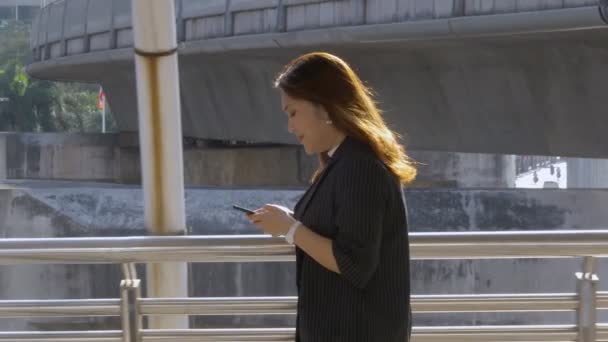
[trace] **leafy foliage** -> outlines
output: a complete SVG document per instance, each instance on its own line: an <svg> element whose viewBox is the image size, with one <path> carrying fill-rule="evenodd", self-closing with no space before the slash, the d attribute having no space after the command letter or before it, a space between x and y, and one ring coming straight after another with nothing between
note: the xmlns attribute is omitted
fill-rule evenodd
<svg viewBox="0 0 608 342"><path fill-rule="evenodd" d="M91 84L55 82L33 79L26 74L25 67L29 46L29 34L30 26L20 22L13 21L4 27L0 28L0 131L52 132L56 131L79 132L101 132L101 113L98 107L98 98L99 86ZM106 105L106 131L115 131L116 126L111 113Z"/></svg>

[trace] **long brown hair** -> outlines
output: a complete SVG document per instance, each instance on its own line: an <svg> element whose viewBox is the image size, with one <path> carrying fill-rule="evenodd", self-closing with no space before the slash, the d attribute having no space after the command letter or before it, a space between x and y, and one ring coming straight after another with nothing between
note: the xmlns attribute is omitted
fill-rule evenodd
<svg viewBox="0 0 608 342"><path fill-rule="evenodd" d="M335 127L345 134L368 144L393 174L397 176L404 185L414 180L417 172L413 161L407 156L404 146L398 142L399 135L388 128L379 109L374 100L370 89L364 85L360 79L346 62L331 54L322 52L315 52L300 56L288 63L275 81L275 87L281 89L288 95L295 98L306 100L324 107ZM327 156L323 153L319 155L320 165L313 177L313 181L325 167Z"/></svg>

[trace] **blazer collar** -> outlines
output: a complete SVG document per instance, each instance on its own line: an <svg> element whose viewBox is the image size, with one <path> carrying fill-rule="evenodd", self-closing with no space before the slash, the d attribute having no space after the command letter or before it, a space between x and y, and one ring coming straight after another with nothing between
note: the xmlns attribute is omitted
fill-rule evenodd
<svg viewBox="0 0 608 342"><path fill-rule="evenodd" d="M355 139L347 136L334 153L328 160L325 168L314 183L309 188L303 196L301 201L295 209L295 216L300 219L304 214L310 202L314 197L317 190L327 175L338 160L351 152L360 148L363 143L359 142Z"/></svg>

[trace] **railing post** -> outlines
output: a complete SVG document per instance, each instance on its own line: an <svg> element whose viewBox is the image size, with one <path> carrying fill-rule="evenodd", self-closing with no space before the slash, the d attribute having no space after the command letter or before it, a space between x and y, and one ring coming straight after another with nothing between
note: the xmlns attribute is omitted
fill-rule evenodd
<svg viewBox="0 0 608 342"><path fill-rule="evenodd" d="M596 273L597 267L597 259L590 256L584 258L583 265L583 272L576 272L577 282L577 288L579 299L579 306L577 311L578 337L578 342L596 342L597 304L597 287L600 279Z"/></svg>
<svg viewBox="0 0 608 342"><path fill-rule="evenodd" d="M141 281L137 277L135 266L132 262L127 264L122 264L122 268L124 277L120 284L121 300L121 316L123 336L123 342L141 342L141 317L139 313L138 299L141 297L141 289L140 285Z"/></svg>

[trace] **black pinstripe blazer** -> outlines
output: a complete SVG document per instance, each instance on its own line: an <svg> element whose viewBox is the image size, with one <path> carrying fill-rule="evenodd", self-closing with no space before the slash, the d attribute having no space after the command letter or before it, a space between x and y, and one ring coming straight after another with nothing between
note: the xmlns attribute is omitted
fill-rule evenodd
<svg viewBox="0 0 608 342"><path fill-rule="evenodd" d="M347 137L329 160L325 170L299 201L293 215L305 225L319 234L333 240L333 250L341 275L326 269L298 248L296 248L298 299L296 342L408 342L411 327L408 230L405 204L399 181L376 156L369 146L353 138Z"/></svg>

